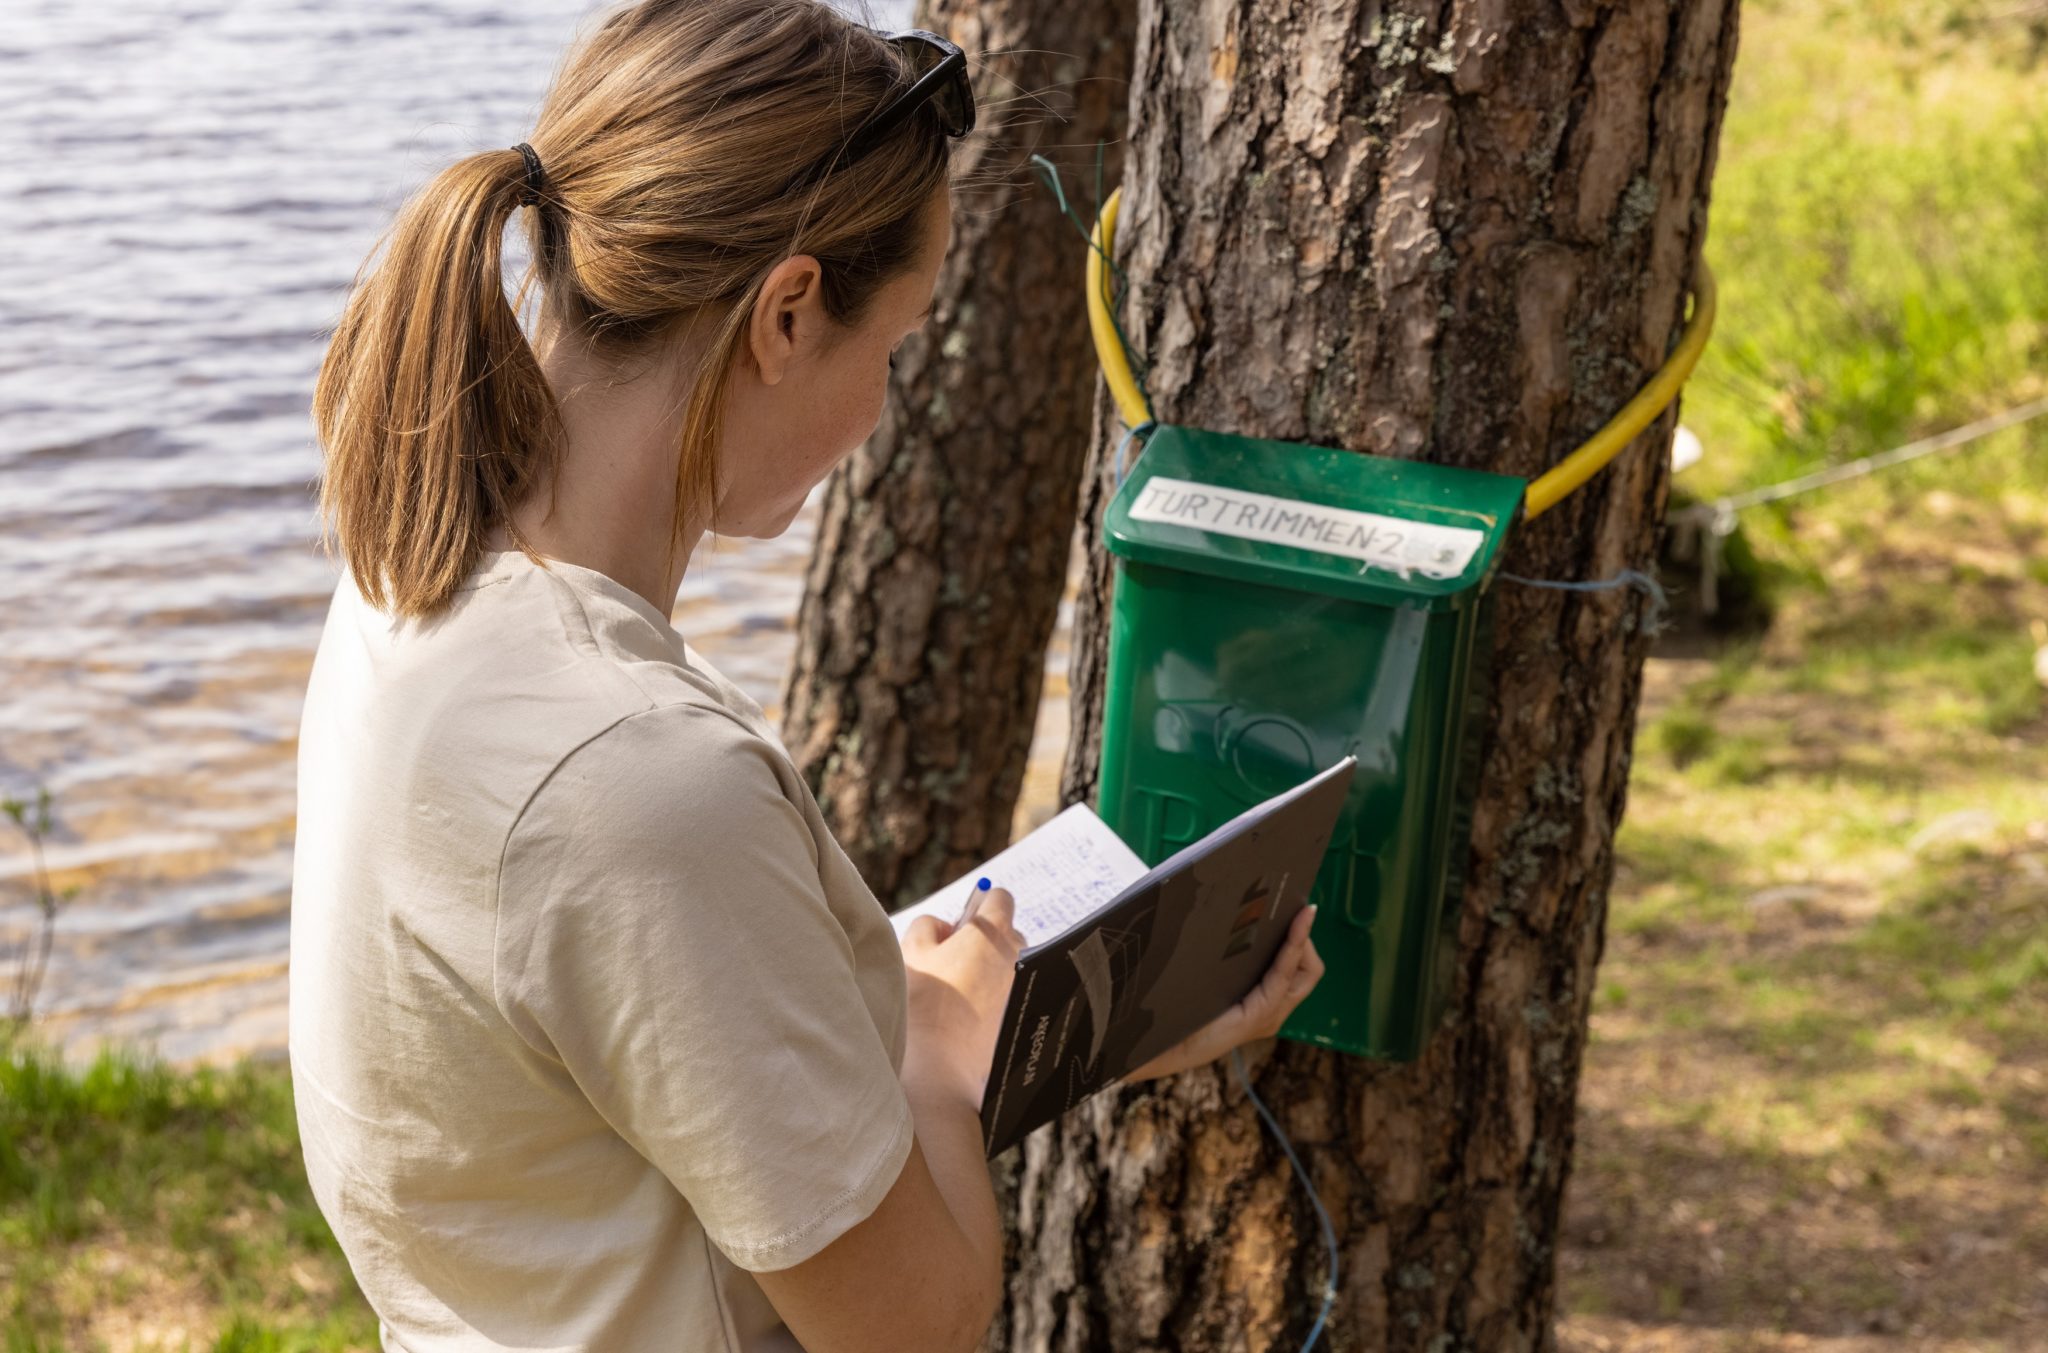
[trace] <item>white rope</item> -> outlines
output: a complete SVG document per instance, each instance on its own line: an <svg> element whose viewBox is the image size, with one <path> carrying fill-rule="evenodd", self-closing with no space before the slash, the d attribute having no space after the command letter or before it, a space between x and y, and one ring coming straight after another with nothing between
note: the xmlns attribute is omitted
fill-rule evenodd
<svg viewBox="0 0 2048 1353"><path fill-rule="evenodd" d="M1716 500L1712 506L1720 513L1731 513L1866 475L1875 471L1969 444L1992 434L2048 413L2048 397L2042 397L1996 415L1839 466Z"/></svg>
<svg viewBox="0 0 2048 1353"><path fill-rule="evenodd" d="M1718 581L1723 544L1735 529L1737 513L1745 509L1869 475L1873 472L1974 443L1995 433L2048 414L2048 397L2041 397L1989 417L1858 460L1699 504L1672 515L1671 525L1698 534L1701 608L1707 616L1718 611Z"/></svg>

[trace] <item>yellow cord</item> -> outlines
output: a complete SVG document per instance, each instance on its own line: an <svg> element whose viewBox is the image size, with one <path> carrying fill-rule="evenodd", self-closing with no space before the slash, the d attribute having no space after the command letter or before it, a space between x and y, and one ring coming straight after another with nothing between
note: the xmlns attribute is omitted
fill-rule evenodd
<svg viewBox="0 0 2048 1353"><path fill-rule="evenodd" d="M1648 383L1605 425L1563 461L1530 483L1526 492L1526 517L1533 518L1548 510L1606 466L1673 401L1699 359L1713 327L1716 310L1716 288L1712 272L1702 258L1696 276L1692 314L1674 350Z"/></svg>
<svg viewBox="0 0 2048 1353"><path fill-rule="evenodd" d="M1716 289L1713 274L1702 258L1696 278L1691 316L1674 350L1648 383L1605 425L1563 461L1530 483L1526 493L1526 517L1533 518L1548 510L1606 466L1672 402L1697 363L1713 327L1716 313ZM1112 252L1121 188L1111 192L1098 217L1087 262L1088 311L1091 333L1105 380L1126 424L1135 427L1153 418L1150 408L1133 375L1110 312L1112 297L1105 260Z"/></svg>
<svg viewBox="0 0 2048 1353"><path fill-rule="evenodd" d="M1153 419L1148 401L1135 380L1111 313L1112 293L1105 261L1111 254L1121 192L1120 186L1108 195L1096 223L1087 260L1088 315L1093 340L1106 383L1127 426L1136 427Z"/></svg>

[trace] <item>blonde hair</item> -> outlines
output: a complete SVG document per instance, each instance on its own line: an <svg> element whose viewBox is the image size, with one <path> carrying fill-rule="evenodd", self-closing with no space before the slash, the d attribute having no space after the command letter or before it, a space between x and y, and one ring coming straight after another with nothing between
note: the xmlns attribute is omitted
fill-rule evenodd
<svg viewBox="0 0 2048 1353"><path fill-rule="evenodd" d="M822 300L835 321L853 323L876 291L915 259L923 207L946 179L950 144L933 117L914 117L852 163L837 162L846 138L912 76L895 47L816 0L644 0L610 16L566 57L529 140L545 171L528 223L532 262L520 294L537 283L547 326L619 361L669 339L701 315L707 355L685 404L675 492L677 532L710 509L726 375L742 357L747 318L765 275L785 257L806 253L820 260ZM505 291L500 246L505 225L528 191L525 157L513 148L475 153L442 171L405 206L348 300L319 374L312 411L325 454L320 510L365 599L400 616L438 612L479 560L487 536L527 494L551 483L563 450L561 413Z"/></svg>

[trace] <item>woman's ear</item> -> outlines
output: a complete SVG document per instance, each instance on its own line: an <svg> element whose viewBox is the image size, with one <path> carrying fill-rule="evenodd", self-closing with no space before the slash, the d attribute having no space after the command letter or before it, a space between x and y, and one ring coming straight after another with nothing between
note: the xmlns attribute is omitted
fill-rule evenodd
<svg viewBox="0 0 2048 1353"><path fill-rule="evenodd" d="M806 254L786 258L772 270L761 287L749 319L748 347L764 385L777 385L798 357L805 354L821 339L825 317L821 298L821 268L816 259Z"/></svg>

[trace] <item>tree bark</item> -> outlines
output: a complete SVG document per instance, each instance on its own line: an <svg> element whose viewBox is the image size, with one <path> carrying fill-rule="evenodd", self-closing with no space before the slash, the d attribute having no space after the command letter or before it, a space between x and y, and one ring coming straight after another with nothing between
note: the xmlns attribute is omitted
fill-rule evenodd
<svg viewBox="0 0 2048 1353"><path fill-rule="evenodd" d="M1060 163L1069 184L1094 178L1098 145L1121 135L1136 0L924 0L916 20L974 53L983 128L965 143L955 185L954 242L936 289L933 321L902 348L879 429L829 484L798 623L798 648L784 694L786 739L839 839L878 896L891 906L913 900L1005 846L1037 716L1046 647L1066 578L1075 500L1093 426L1093 369L1079 279L1085 244L1027 172L1034 151ZM1106 173L1117 173L1119 146L1109 145Z"/></svg>
<svg viewBox="0 0 2048 1353"><path fill-rule="evenodd" d="M1674 342L1705 229L1708 186L1736 43L1736 0L1457 0L1427 4L1366 0L1141 0L1120 254L1135 284L1124 318L1167 422L1533 476L1582 441L1640 387ZM1575 1099L1646 646L1645 605L1634 593L1568 594L1501 581L1484 776L1458 933L1461 961L1450 1016L1415 1064L1376 1063L1282 1042L1253 1060L1255 1080L1299 1148L1336 1222L1342 1279L1326 1348L1496 1352L1550 1347L1561 1196L1572 1154ZM1308 1201L1237 1089L1213 1069L1099 1099L1026 1143L1017 1181L1017 1261L996 1347L1009 1350L1296 1349L1319 1305L1326 1257ZM1669 413L1608 471L1514 540L1506 567L1518 575L1578 581L1651 565L1668 482ZM1109 564L1091 537L1075 635L1068 799L1093 799L1100 722ZM1100 456L1084 483L1081 516L1091 534L1107 503L1110 473Z"/></svg>

